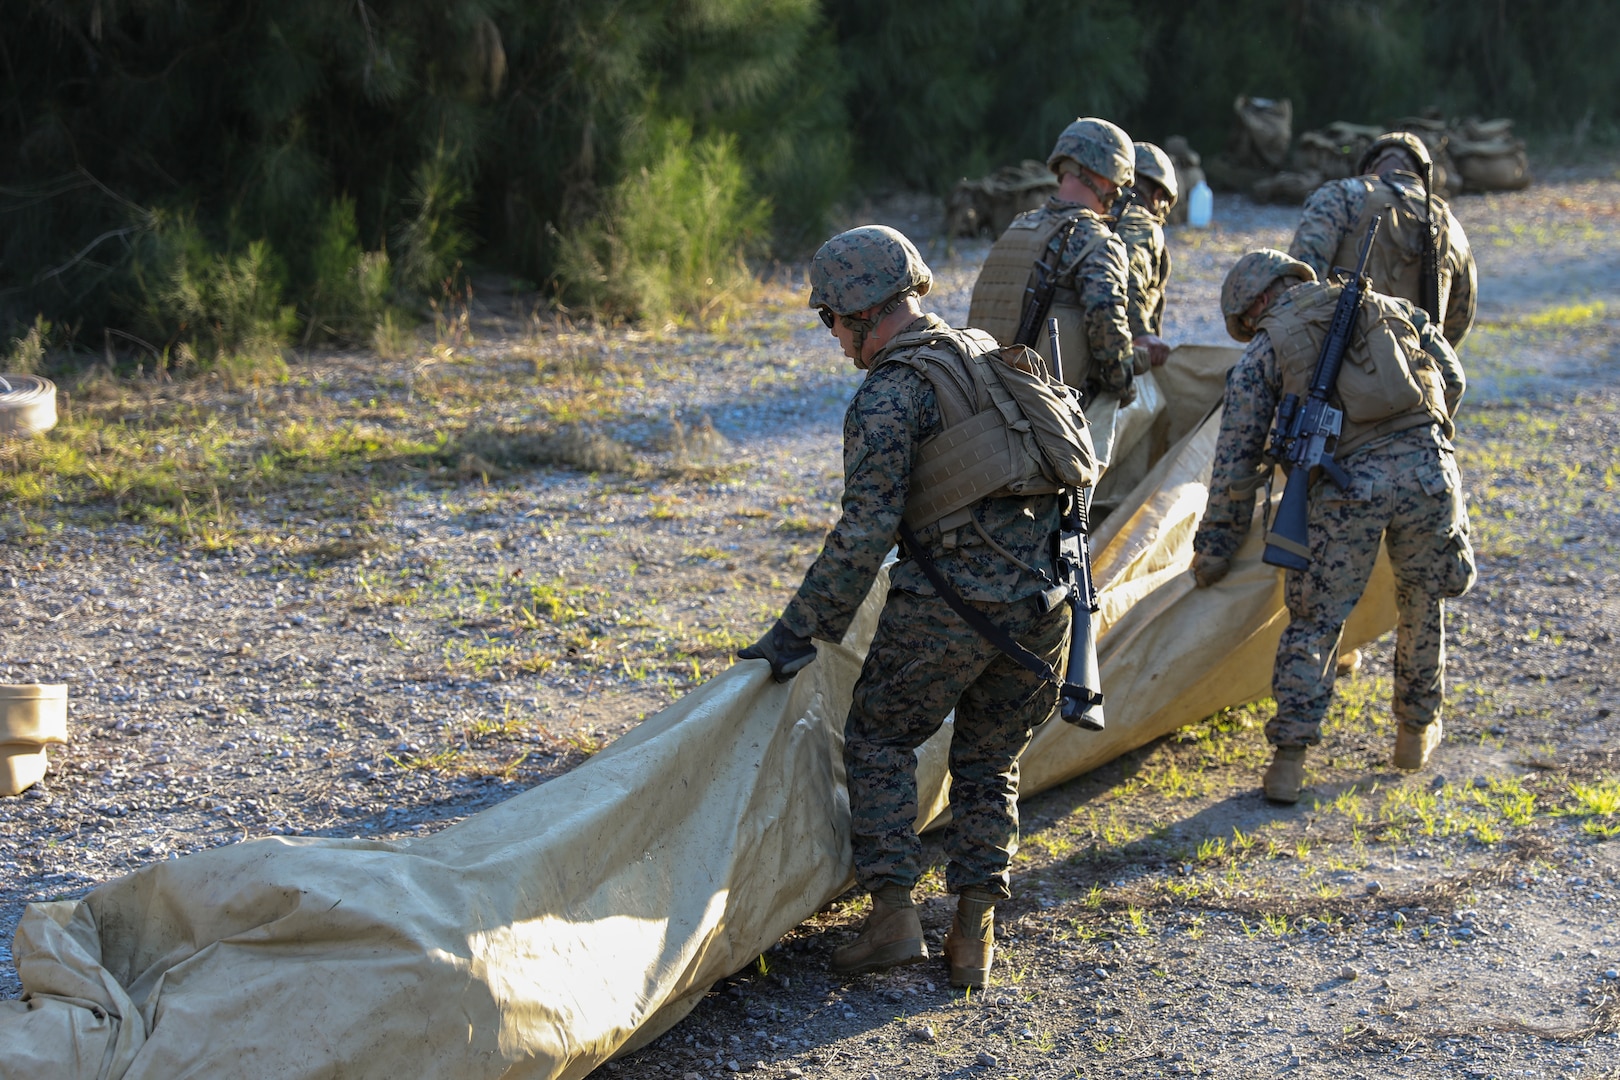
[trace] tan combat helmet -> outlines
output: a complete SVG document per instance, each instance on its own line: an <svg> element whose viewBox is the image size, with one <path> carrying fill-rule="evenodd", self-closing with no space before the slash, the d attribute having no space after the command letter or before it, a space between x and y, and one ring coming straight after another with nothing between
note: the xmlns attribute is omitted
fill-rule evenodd
<svg viewBox="0 0 1620 1080"><path fill-rule="evenodd" d="M1071 162L1087 169L1121 187L1130 185L1134 178L1135 153L1129 135L1116 125L1100 118L1082 117L1070 123L1059 136L1047 161L1050 170L1060 176L1065 172L1064 163Z"/></svg>
<svg viewBox="0 0 1620 1080"><path fill-rule="evenodd" d="M1427 182L1432 170L1432 158L1425 144L1414 134L1404 131L1392 131L1381 135L1368 146L1359 159L1356 170L1357 175L1366 175L1380 157L1392 149L1402 151L1410 156L1415 167L1412 172Z"/></svg>
<svg viewBox="0 0 1620 1080"><path fill-rule="evenodd" d="M1248 342L1255 335L1242 323L1242 317L1258 297L1274 282L1281 278L1293 277L1302 282L1315 282L1317 278L1313 268L1275 249L1263 248L1246 253L1233 266L1222 283L1221 308L1230 337L1240 342Z"/></svg>
<svg viewBox="0 0 1620 1080"><path fill-rule="evenodd" d="M1150 180L1162 187L1170 199L1168 207L1173 207L1179 196L1178 181L1174 164L1166 152L1154 144L1141 141L1134 143L1135 183L1139 188L1143 179Z"/></svg>

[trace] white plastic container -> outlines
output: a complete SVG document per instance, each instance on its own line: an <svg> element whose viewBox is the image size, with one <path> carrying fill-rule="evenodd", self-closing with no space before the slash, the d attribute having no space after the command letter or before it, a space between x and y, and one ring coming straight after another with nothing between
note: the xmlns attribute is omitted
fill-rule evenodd
<svg viewBox="0 0 1620 1080"><path fill-rule="evenodd" d="M16 795L42 780L48 766L47 744L67 742L67 686L60 684L0 684L0 795Z"/></svg>
<svg viewBox="0 0 1620 1080"><path fill-rule="evenodd" d="M1205 228L1210 225L1213 213L1213 198L1212 191L1204 180L1200 179L1189 195L1188 208L1188 224L1195 228Z"/></svg>
<svg viewBox="0 0 1620 1080"><path fill-rule="evenodd" d="M58 422L56 386L50 380L34 375L0 375L0 438L11 437L25 438L40 434L53 428Z"/></svg>

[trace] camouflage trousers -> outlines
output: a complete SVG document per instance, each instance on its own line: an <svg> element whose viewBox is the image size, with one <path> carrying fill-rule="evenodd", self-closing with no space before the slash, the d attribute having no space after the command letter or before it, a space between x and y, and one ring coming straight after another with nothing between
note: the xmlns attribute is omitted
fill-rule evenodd
<svg viewBox="0 0 1620 1080"><path fill-rule="evenodd" d="M924 870L922 844L914 829L918 808L915 750L937 731L953 707L956 713L949 753L951 820L946 829L947 884L952 892L978 885L1010 898L1008 867L1018 842L1018 758L1032 737L1033 729L1054 713L1058 690L996 649L939 599L891 589L854 692L847 724L844 756L852 817L852 845L858 882L870 891L887 884L915 885ZM1038 596L1014 603L973 605L1061 673L1066 653L1069 619L1067 604L1043 614Z"/></svg>
<svg viewBox="0 0 1620 1080"><path fill-rule="evenodd" d="M1324 478L1311 488L1309 516L1310 568L1286 573L1285 594L1291 620L1280 638L1273 675L1277 714L1266 726L1267 741L1278 746L1311 746L1320 741L1320 724L1332 698L1341 629L1368 581L1382 540L1394 571L1398 614L1392 710L1397 721L1416 731L1440 717L1443 694L1444 643L1443 598L1461 595L1472 584L1474 571L1461 480L1453 455L1432 426L1402 433L1341 463L1353 481L1345 490Z"/></svg>

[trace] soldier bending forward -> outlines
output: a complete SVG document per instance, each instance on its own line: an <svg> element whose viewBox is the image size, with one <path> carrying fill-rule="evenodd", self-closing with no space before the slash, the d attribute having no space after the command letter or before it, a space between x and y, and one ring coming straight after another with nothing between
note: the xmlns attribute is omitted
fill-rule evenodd
<svg viewBox="0 0 1620 1080"><path fill-rule="evenodd" d="M889 592L853 695L846 726L845 752L856 879L872 896L872 910L857 940L834 953L833 970L853 974L924 961L928 956L912 892L924 869L922 845L913 828L918 812L914 753L956 709L949 755L952 818L945 835L948 889L958 895L955 922L945 941L952 985L983 987L992 963L993 905L1009 896L1009 865L1018 840L1018 757L1058 703L1058 689L1001 652L957 615L930 585L912 552L892 567ZM845 414L842 515L792 600L767 635L737 655L765 659L783 682L815 658L811 638L841 640L897 537L923 443L943 429L942 410L920 353L948 349L967 362L998 347L988 335L954 329L918 306L933 277L912 244L892 228L866 225L831 238L813 257L810 301L855 366L867 371ZM1069 626L1067 605L1042 603L1052 575L1052 538L1061 525L1058 495L992 495L972 503L962 526L943 532L938 522L916 530L920 543L961 597L1062 673Z"/></svg>
<svg viewBox="0 0 1620 1080"><path fill-rule="evenodd" d="M1306 749L1320 741L1320 725L1332 696L1342 626L1366 586L1382 538L1394 570L1398 611L1393 708L1398 730L1392 764L1406 770L1421 769L1440 740L1444 657L1443 598L1463 595L1475 574L1462 486L1451 443L1451 417L1464 391L1464 377L1455 353L1420 307L1368 290L1335 389L1345 420L1335 457L1352 481L1345 490L1323 475L1309 488L1309 568L1286 571L1285 592L1290 621L1279 642L1272 683L1278 710L1264 732L1276 751L1263 781L1270 800L1291 804L1301 797ZM1230 335L1249 344L1228 377L1207 508L1194 540L1193 574L1202 588L1223 578L1250 525L1263 448L1281 397L1290 392L1305 397L1342 286L1318 283L1312 268L1280 252L1262 249L1242 256L1224 280L1221 303Z"/></svg>

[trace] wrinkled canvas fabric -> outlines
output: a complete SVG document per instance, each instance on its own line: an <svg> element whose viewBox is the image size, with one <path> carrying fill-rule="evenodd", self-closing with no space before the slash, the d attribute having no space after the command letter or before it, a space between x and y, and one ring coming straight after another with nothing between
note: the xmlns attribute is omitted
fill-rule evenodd
<svg viewBox="0 0 1620 1080"><path fill-rule="evenodd" d="M159 863L99 887L80 900L30 905L13 947L26 999L0 1003L0 1080L167 1080L180 1076L307 1078L567 1078L583 1076L615 1053L644 1043L679 1021L717 979L738 970L850 884L851 866L841 748L843 719L884 592L882 576L846 636L789 684L774 684L764 664L740 663L636 728L576 770L429 837L388 842L271 837ZM1237 349L1179 348L1155 375L1165 393L1169 448L1095 536L1107 731L1093 734L1056 721L1043 724L1021 762L1025 795L1073 777L1219 708L1265 694L1285 614L1280 575L1260 562L1263 529L1253 528L1225 581L1197 590L1186 572L1220 419L1210 410ZM1347 650L1393 626L1393 585L1383 557L1345 633ZM943 821L949 724L919 752L919 822Z"/></svg>

